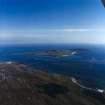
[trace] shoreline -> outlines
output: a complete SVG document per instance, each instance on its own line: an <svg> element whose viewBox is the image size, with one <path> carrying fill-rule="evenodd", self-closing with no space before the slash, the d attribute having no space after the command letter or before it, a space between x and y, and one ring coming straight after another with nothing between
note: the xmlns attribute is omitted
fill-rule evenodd
<svg viewBox="0 0 105 105"><path fill-rule="evenodd" d="M85 89L91 91L97 92L103 94L105 93L105 90L97 88L93 88L87 87L79 83L77 79L74 77L70 77L71 81L78 86L83 89ZM17 62L7 61L3 61L5 62L0 62L0 65L5 64L7 65L18 64ZM52 73L52 74L56 75L60 75L58 74Z"/></svg>
<svg viewBox="0 0 105 105"><path fill-rule="evenodd" d="M79 86L80 88L85 89L91 91L97 92L103 94L105 93L105 90L99 89L95 88L97 89L87 87L79 83L76 79L77 78L71 77L71 81L75 84Z"/></svg>

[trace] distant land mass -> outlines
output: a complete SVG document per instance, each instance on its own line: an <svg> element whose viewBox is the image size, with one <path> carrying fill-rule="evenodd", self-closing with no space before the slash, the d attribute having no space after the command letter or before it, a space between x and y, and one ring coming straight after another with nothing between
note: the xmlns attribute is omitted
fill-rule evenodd
<svg viewBox="0 0 105 105"><path fill-rule="evenodd" d="M66 57L70 56L77 55L80 53L84 52L88 52L90 50L86 49L78 48L76 49L72 49L64 50L66 49L62 50L57 50L53 49L44 51L34 52L27 52L24 54L28 55L32 55L30 56L34 55L45 56L60 57Z"/></svg>
<svg viewBox="0 0 105 105"><path fill-rule="evenodd" d="M67 76L56 74L49 73L39 70L34 70L26 65L8 61L9 62L0 63L0 105L105 105L105 95L104 91L97 89L98 90L90 89L89 89L79 84L75 78Z"/></svg>

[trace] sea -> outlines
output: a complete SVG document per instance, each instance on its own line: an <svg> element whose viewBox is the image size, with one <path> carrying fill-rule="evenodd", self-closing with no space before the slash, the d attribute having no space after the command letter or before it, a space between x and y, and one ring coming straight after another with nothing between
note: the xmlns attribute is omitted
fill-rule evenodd
<svg viewBox="0 0 105 105"><path fill-rule="evenodd" d="M23 45L17 44L19 45L0 45L0 62L5 62L7 61L16 62L28 65L28 66L37 70L41 70L46 71L50 73L55 73L70 76L72 76L78 79L84 85L90 88L94 88L97 89L97 88L105 90L105 45L99 44L27 44ZM77 54L77 55L61 57L48 56L34 55L29 55L25 53L34 52L41 52L49 50L69 50L71 49L86 49Z"/></svg>

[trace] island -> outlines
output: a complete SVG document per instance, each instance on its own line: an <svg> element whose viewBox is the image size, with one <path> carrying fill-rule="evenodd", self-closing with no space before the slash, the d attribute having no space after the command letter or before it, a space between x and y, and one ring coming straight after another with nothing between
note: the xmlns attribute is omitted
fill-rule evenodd
<svg viewBox="0 0 105 105"><path fill-rule="evenodd" d="M78 79L77 81L74 77L69 77L65 75L55 74L48 73L47 71L39 70L31 68L24 64L22 64L15 62L8 61L6 62L0 63L0 105L105 105L105 95L104 91L98 89L98 90L89 89L78 83Z"/></svg>
<svg viewBox="0 0 105 105"><path fill-rule="evenodd" d="M37 51L33 52L35 51L31 52L25 52L24 55L33 56L43 56L56 57L67 57L75 55L78 55L82 53L86 53L90 51L90 50L82 48L77 48L75 49L56 49L58 50L54 49L51 49L43 51Z"/></svg>

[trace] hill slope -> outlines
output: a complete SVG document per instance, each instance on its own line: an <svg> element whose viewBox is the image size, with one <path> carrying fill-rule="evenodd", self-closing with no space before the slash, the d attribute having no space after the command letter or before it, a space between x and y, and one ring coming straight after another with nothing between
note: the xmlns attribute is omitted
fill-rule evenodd
<svg viewBox="0 0 105 105"><path fill-rule="evenodd" d="M29 69L26 65L16 63L12 63L8 62L6 63L4 63L0 64L0 105L105 105L105 98L104 94L98 93L91 91L86 90L80 87L72 82L70 77L54 74L48 74L48 73L37 70L32 71L30 67Z"/></svg>

